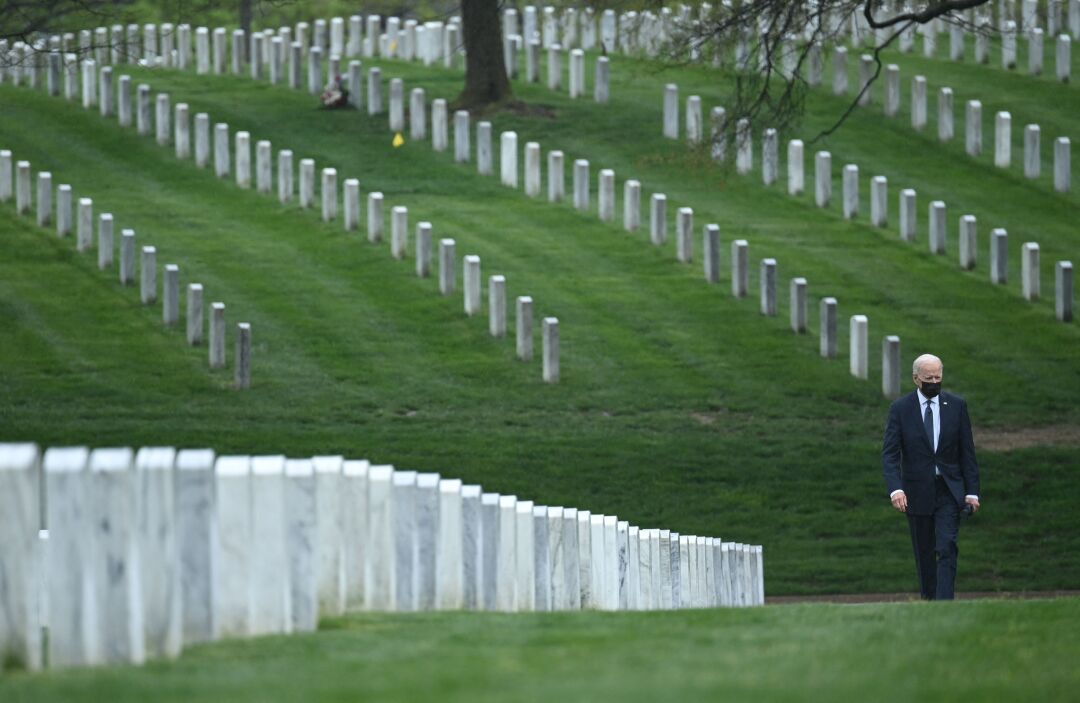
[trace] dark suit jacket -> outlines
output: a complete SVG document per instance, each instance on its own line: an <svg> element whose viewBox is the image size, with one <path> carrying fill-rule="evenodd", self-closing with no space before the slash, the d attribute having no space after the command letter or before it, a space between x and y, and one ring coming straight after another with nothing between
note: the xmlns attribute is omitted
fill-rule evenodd
<svg viewBox="0 0 1080 703"><path fill-rule="evenodd" d="M882 454L882 466L887 493L902 489L907 497L909 515L932 515L935 504L935 465L939 470L957 503L962 506L966 495L979 495L979 472L976 460L969 416L964 398L943 391L939 396L940 426L937 452L933 452L930 438L926 434L918 393L914 391L892 402L884 435Z"/></svg>

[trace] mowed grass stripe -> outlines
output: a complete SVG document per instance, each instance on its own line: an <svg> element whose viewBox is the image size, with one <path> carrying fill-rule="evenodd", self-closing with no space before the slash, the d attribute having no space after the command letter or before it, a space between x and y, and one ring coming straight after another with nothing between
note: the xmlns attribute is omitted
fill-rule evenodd
<svg viewBox="0 0 1080 703"><path fill-rule="evenodd" d="M348 699L477 701L619 699L628 701L746 699L772 701L853 699L873 689L876 701L949 698L960 688L971 701L1070 700L1078 678L1073 662L1080 653L1076 630L1077 598L1037 601L964 601L946 604L790 605L755 609L634 613L495 614L487 613L364 614L327 621L319 633L232 641L194 647L175 662L153 662L141 667L114 667L7 676L0 680L0 692L9 701L157 700L168 701L344 700Z"/></svg>

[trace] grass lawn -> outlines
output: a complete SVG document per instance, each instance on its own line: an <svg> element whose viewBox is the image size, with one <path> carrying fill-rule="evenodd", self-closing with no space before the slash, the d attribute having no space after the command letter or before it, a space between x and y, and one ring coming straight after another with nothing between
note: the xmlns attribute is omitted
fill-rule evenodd
<svg viewBox="0 0 1080 703"><path fill-rule="evenodd" d="M393 149L385 115L317 111L312 96L232 77L130 69L133 79L230 125L325 166L385 194L386 206L406 205L411 226L430 219L436 237L454 237L458 256L480 254L484 275L506 274L509 294L534 297L538 351L540 316L561 319L562 384L543 385L538 362L516 362L512 341L489 337L486 316L466 318L459 293L443 299L434 280L414 277L412 259L392 260L388 245L319 221L317 213L236 187L90 110L9 84L0 85L0 143L107 212L157 250L159 265L178 263L183 283L202 282L207 301L225 301L228 322L251 321L255 346L252 391L231 392L231 371L207 370L205 347L187 348L181 331L162 328L160 307L141 307L136 293L86 255L0 204L0 440L32 440L44 444L210 446L227 453L343 454L462 478L494 491L612 514L642 525L765 545L768 594L913 590L915 586L906 526L883 496L878 455L887 402L880 394L880 342L887 333L901 336L904 361L930 349L945 359L946 387L967 397L979 433L984 509L962 532L959 588L966 590L1070 588L1080 582L1076 427L1080 426L1080 327L1053 321L1053 262L1078 257L1080 195L1053 193L1048 176L1026 182L1020 169L996 170L989 151L976 160L963 155L962 138L939 146L933 121L921 136L907 122L908 79L917 71L956 90L957 115L968 97L984 100L984 144L990 144L992 111L1006 104L1014 111L1014 159L1021 153L1019 124L1042 120L1045 175L1053 136L1080 133L1080 93L1074 85L904 56L901 117L886 121L877 107L858 111L836 136L807 148L808 195L792 198L753 175L737 178L684 146L660 137L662 84L676 81L682 97L701 93L706 109L722 99L724 84L711 69L689 67L661 72L646 62L613 57L611 106L600 106L518 82L517 95L551 114L495 115L494 134L515 129L520 141L566 151L567 183L574 158L591 160L593 213L527 198L420 142ZM641 179L643 205L654 191L668 195L669 241L653 248L644 229L630 235L621 229L623 181ZM367 60L433 97L454 98L461 85L461 72ZM847 372L848 316L869 315L870 379L858 381ZM840 358L824 361L818 354L818 301L827 294L840 300ZM1019 243L1031 240L1042 245L1042 300L1029 304L1019 294ZM700 275L700 230L707 221L721 224L722 281L709 287ZM796 336L788 328L787 284L796 275L810 280L810 333ZM757 266L765 256L778 259L779 317L767 319L757 311ZM743 300L730 296L729 244L740 237L750 240L751 295ZM839 212L841 166L858 162L863 178L862 218L846 222ZM979 217L979 268L958 270L955 222L965 212ZM1010 233L1009 286L989 284L987 237L994 226ZM824 211L813 207L812 151L832 151L834 206ZM925 210L938 197L949 205L948 255L927 253ZM896 237L898 193L904 186L918 189L919 241L908 245ZM675 262L674 213L684 204L695 209L695 264ZM868 227L869 176L889 176L890 228ZM595 214L598 169L615 169L618 223L600 223ZM811 137L845 106L823 91L813 93L800 135ZM360 629L420 620L356 620ZM994 439L1019 437L1013 450Z"/></svg>
<svg viewBox="0 0 1080 703"><path fill-rule="evenodd" d="M1075 663L1080 657L1080 598L1038 601L978 601L860 605L787 605L754 609L637 613L359 615L326 622L320 633L220 643L192 648L175 662L154 662L140 668L124 667L0 677L0 697L7 703L62 701L343 701L366 700L392 701L743 700L768 701L874 700L1073 701L1080 678Z"/></svg>

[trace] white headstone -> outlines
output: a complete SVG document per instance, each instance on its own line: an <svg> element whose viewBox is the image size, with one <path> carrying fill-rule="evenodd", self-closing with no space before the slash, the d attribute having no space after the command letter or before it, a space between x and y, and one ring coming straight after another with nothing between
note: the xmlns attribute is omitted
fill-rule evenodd
<svg viewBox="0 0 1080 703"><path fill-rule="evenodd" d="M915 240L917 229L916 202L916 192L912 189L904 189L900 191L899 214L899 230L900 238L906 241L911 242Z"/></svg>
<svg viewBox="0 0 1080 703"><path fill-rule="evenodd" d="M392 479L391 508L392 521L391 528L394 541L394 552L393 563L394 575L393 582L395 587L393 605L394 609L400 611L413 611L417 609L418 571L419 566L417 536L417 473L413 471L394 471Z"/></svg>
<svg viewBox="0 0 1080 703"><path fill-rule="evenodd" d="M885 76L885 89L884 114L889 117L893 117L898 114L900 105L900 70L898 65L894 64L890 64L886 67Z"/></svg>
<svg viewBox="0 0 1080 703"><path fill-rule="evenodd" d="M528 296L518 296L516 300L516 353L519 360L531 361L533 352L532 315L532 298Z"/></svg>
<svg viewBox="0 0 1080 703"><path fill-rule="evenodd" d="M113 239L114 223L113 216L108 213L104 213L99 216L98 237L98 266L100 270L104 270L111 266L113 262L113 252L114 246Z"/></svg>
<svg viewBox="0 0 1080 703"><path fill-rule="evenodd" d="M1069 261L1058 261L1055 267L1055 315L1057 320L1063 322L1070 322L1073 317L1072 311L1073 303L1073 264Z"/></svg>
<svg viewBox="0 0 1080 703"><path fill-rule="evenodd" d="M576 210L585 211L589 209L590 192L589 179L589 161L582 159L578 159L574 161L573 170L573 205Z"/></svg>
<svg viewBox="0 0 1080 703"><path fill-rule="evenodd" d="M1038 300L1040 296L1040 249L1038 244L1034 242L1027 242L1022 245L1021 260L1021 273L1022 295L1024 299L1033 302Z"/></svg>
<svg viewBox="0 0 1080 703"><path fill-rule="evenodd" d="M975 215L965 215L960 217L959 226L959 262L962 269L969 270L975 267L977 259L977 223Z"/></svg>
<svg viewBox="0 0 1080 703"><path fill-rule="evenodd" d="M531 197L539 197L541 193L541 162L540 145L535 142L526 142L524 152L524 191L526 196Z"/></svg>
<svg viewBox="0 0 1080 703"><path fill-rule="evenodd" d="M852 219L858 215L859 209L859 170L857 165L849 164L843 168L843 216L847 219Z"/></svg>
<svg viewBox="0 0 1080 703"><path fill-rule="evenodd" d="M422 139L428 137L428 105L422 87L414 87L413 92L409 93L408 106L408 135L410 139ZM390 81L390 132L400 132L403 128L394 126L395 120L403 122L405 118L401 112L402 108L394 105L395 101L394 93L395 89L395 81L402 81L396 78ZM396 88L397 92L402 92L402 86L397 83Z"/></svg>
<svg viewBox="0 0 1080 703"><path fill-rule="evenodd" d="M90 514L90 548L97 590L101 651L105 663L142 663L145 659L145 632L140 559L137 536L138 517L133 451L128 448L93 449L88 462L91 485L87 509ZM56 602L50 598L50 607Z"/></svg>
<svg viewBox="0 0 1080 703"><path fill-rule="evenodd" d="M465 255L463 263L464 310L467 316L473 316L479 314L482 308L481 293L481 282L480 257L476 255Z"/></svg>
<svg viewBox="0 0 1080 703"><path fill-rule="evenodd" d="M600 220L606 222L613 222L615 218L615 174L613 170L609 169L601 169L598 175L598 208Z"/></svg>
<svg viewBox="0 0 1080 703"><path fill-rule="evenodd" d="M219 456L214 465L216 524L216 542L214 546L217 567L214 572L216 598L213 604L216 637L243 637L251 633L252 589L251 557L252 541L252 488L249 456Z"/></svg>
<svg viewBox="0 0 1080 703"><path fill-rule="evenodd" d="M456 259L455 254L455 242L453 239L445 238L440 240L439 245L439 289L441 294L445 296L452 294L455 288L455 263Z"/></svg>
<svg viewBox="0 0 1080 703"><path fill-rule="evenodd" d="M565 197L565 161L563 152L558 150L548 152L548 198L549 202L562 202Z"/></svg>
<svg viewBox="0 0 1080 703"><path fill-rule="evenodd" d="M94 532L96 499L92 478L88 468L89 452L83 447L49 448L44 454L43 471L47 501L49 536L45 567L47 577L48 627L48 660L51 667L58 667L101 664L104 660L104 646L100 621L102 616L100 594L104 587L99 582L101 548Z"/></svg>
<svg viewBox="0 0 1080 703"><path fill-rule="evenodd" d="M42 601L45 595L42 591L44 561L39 536L42 521L40 497L43 493L40 450L35 444L0 443L0 512L4 517L0 522L0 541L4 546L0 551L0 598L0 661L21 666L31 671L42 669ZM73 596L78 592L69 591L62 595Z"/></svg>
<svg viewBox="0 0 1080 703"><path fill-rule="evenodd" d="M1000 168L1009 168L1011 161L1011 116L1009 112L1001 111L995 115L995 146L994 165Z"/></svg>
<svg viewBox="0 0 1080 703"><path fill-rule="evenodd" d="M360 216L360 188L359 179L351 178L345 180L343 184L343 227L345 231L352 231L358 228Z"/></svg>
<svg viewBox="0 0 1080 703"><path fill-rule="evenodd" d="M789 195L796 196L801 195L805 189L804 166L804 146L802 140L789 140L788 147L788 162L787 166L788 180L788 191Z"/></svg>
<svg viewBox="0 0 1080 703"><path fill-rule="evenodd" d="M465 594L463 496L462 481L457 479L448 480L444 479L438 483L438 521L436 555L435 606L441 610L461 610L465 604Z"/></svg>
<svg viewBox="0 0 1080 703"><path fill-rule="evenodd" d="M252 536L250 552L251 566L251 590L252 606L250 627L252 635L288 633L292 627L290 571L288 560L285 508L285 458L281 456L255 456L251 458L252 520Z"/></svg>
<svg viewBox="0 0 1080 703"><path fill-rule="evenodd" d="M367 205L367 233L369 242L374 243L381 241L383 233L383 226L384 222L383 213L383 207L384 197L382 193L376 191L368 194Z"/></svg>
<svg viewBox="0 0 1080 703"><path fill-rule="evenodd" d="M947 235L946 206L943 201L931 201L929 208L929 230L928 242L931 253L938 254L945 254Z"/></svg>
<svg viewBox="0 0 1080 703"><path fill-rule="evenodd" d="M395 609L397 590L397 543L398 535L396 523L398 508L395 479L398 473L390 465L370 465L367 471L367 537L362 554L364 569L363 586L351 581L348 596L348 605L355 608L361 598L366 610L387 611ZM366 526L354 521L352 533L356 534ZM362 482L358 480L354 485L354 494ZM354 568L349 570L355 579L355 563ZM359 479L359 471L354 470L355 478ZM347 463L344 468L347 476L349 468ZM412 578L410 569L408 580Z"/></svg>
<svg viewBox="0 0 1080 703"><path fill-rule="evenodd" d="M391 254L396 259L402 259L407 255L408 241L408 209L403 206L393 206L391 213Z"/></svg>
<svg viewBox="0 0 1080 703"><path fill-rule="evenodd" d="M826 297L821 300L819 308L820 330L820 355L824 358L835 358L837 351L837 300L832 297Z"/></svg>
<svg viewBox="0 0 1080 703"><path fill-rule="evenodd" d="M759 286L760 314L767 316L775 316L777 312L776 274L776 260L772 258L767 258L760 261Z"/></svg>
<svg viewBox="0 0 1080 703"><path fill-rule="evenodd" d="M433 473L419 473L416 479L416 488L414 496L416 542L415 601L417 610L432 610L436 605L437 549L437 536L439 525L439 489L440 475Z"/></svg>
<svg viewBox="0 0 1080 703"><path fill-rule="evenodd" d="M868 376L868 318L864 315L855 315L850 318L850 373L857 378L865 380Z"/></svg>
<svg viewBox="0 0 1080 703"><path fill-rule="evenodd" d="M439 98L432 101L432 147L434 151L439 152L445 151L448 146L448 111L446 99Z"/></svg>
<svg viewBox="0 0 1080 703"><path fill-rule="evenodd" d="M1025 126L1024 135L1024 176L1029 179L1037 179L1041 174L1040 147L1040 129L1038 125L1030 124Z"/></svg>
<svg viewBox="0 0 1080 703"><path fill-rule="evenodd" d="M912 87L911 122L914 129L921 130L926 126L927 120L927 79L923 76L918 75L913 78Z"/></svg>
<svg viewBox="0 0 1080 703"><path fill-rule="evenodd" d="M667 235L667 224L666 209L667 199L666 195L659 193L654 193L650 199L650 240L654 245L659 246L663 245L666 241Z"/></svg>
<svg viewBox="0 0 1080 703"><path fill-rule="evenodd" d="M518 563L517 512L517 500L515 496L502 495L498 499L498 509L497 530L494 549L495 553L494 571L495 593L494 607L501 611L511 612L518 610Z"/></svg>
<svg viewBox="0 0 1080 703"><path fill-rule="evenodd" d="M831 199L832 184L831 167L831 154L826 151L818 151L815 156L815 202L818 207L823 208L828 207Z"/></svg>
<svg viewBox="0 0 1080 703"><path fill-rule="evenodd" d="M1069 192L1071 185L1071 146L1069 137L1058 137L1054 143L1054 189L1058 192Z"/></svg>
<svg viewBox="0 0 1080 703"><path fill-rule="evenodd" d="M501 183L506 186L513 188L517 188L518 182L517 151L517 133L510 131L501 133L500 142L500 173Z"/></svg>
<svg viewBox="0 0 1080 703"><path fill-rule="evenodd" d="M490 276L489 283L489 331L492 336L498 338L504 337L506 333L506 278L501 275Z"/></svg>
<svg viewBox="0 0 1080 703"><path fill-rule="evenodd" d="M492 131L492 126L490 122L486 121L477 122L476 134L477 146L477 167L479 175L489 175L493 173L493 159L491 139Z"/></svg>
<svg viewBox="0 0 1080 703"><path fill-rule="evenodd" d="M749 279L748 262L749 246L747 240L740 239L732 242L731 265L731 273L732 295L738 298L745 297L748 291Z"/></svg>

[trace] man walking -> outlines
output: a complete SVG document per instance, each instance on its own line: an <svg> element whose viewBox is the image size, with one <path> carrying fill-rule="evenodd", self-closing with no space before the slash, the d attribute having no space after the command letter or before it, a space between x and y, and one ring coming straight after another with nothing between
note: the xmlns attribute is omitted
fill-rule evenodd
<svg viewBox="0 0 1080 703"><path fill-rule="evenodd" d="M892 402L884 435L882 461L885 484L894 508L907 514L922 598L926 600L953 600L958 551L957 539L961 510L976 512L979 507L979 475L967 406L961 397L941 391L943 367L939 357L924 353L913 362L913 378L917 390Z"/></svg>

